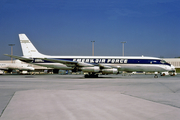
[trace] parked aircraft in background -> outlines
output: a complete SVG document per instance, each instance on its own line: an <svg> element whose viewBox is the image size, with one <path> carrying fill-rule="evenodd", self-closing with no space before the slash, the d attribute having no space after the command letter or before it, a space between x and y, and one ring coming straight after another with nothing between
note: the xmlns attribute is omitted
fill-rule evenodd
<svg viewBox="0 0 180 120"><path fill-rule="evenodd" d="M34 69L34 68L30 66L32 65L26 64L22 64L21 61L17 60L13 63L0 63L0 67L1 73L4 73L4 71L12 72L14 70L19 70L20 72L29 71L33 71Z"/></svg>
<svg viewBox="0 0 180 120"><path fill-rule="evenodd" d="M167 71L170 72L174 73L175 72L175 68L174 66L159 58L151 57L143 57L145 56L139 57L135 57L121 56L123 57L115 56L53 56L41 54L34 46L25 34L19 34L20 41L22 49L23 55L22 57L18 56L8 55L5 56L9 56L20 60L29 63L37 65L56 69L67 70L72 70L73 72L82 71L88 73L85 77L97 77L99 73L100 74L117 74L123 71L131 72L136 71L153 72L155 73L155 77L158 77L158 73Z"/></svg>

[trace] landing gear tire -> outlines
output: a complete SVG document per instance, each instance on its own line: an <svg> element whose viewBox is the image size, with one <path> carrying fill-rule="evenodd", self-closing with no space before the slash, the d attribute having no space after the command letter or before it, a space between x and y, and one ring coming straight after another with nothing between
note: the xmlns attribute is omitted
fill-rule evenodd
<svg viewBox="0 0 180 120"><path fill-rule="evenodd" d="M161 76L165 76L165 73L164 73L162 74L161 75Z"/></svg>
<svg viewBox="0 0 180 120"><path fill-rule="evenodd" d="M89 78L87 77L90 75L86 74L84 76L85 78Z"/></svg>
<svg viewBox="0 0 180 120"><path fill-rule="evenodd" d="M175 76L175 73L171 73L173 74L170 74L170 76Z"/></svg>
<svg viewBox="0 0 180 120"><path fill-rule="evenodd" d="M159 75L155 74L154 78L158 78L158 76Z"/></svg>
<svg viewBox="0 0 180 120"><path fill-rule="evenodd" d="M83 76L86 78L98 78L98 74L87 74Z"/></svg>

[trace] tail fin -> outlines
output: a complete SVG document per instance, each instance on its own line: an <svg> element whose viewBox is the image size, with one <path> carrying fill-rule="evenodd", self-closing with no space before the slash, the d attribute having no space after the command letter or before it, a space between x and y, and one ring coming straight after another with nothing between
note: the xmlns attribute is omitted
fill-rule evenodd
<svg viewBox="0 0 180 120"><path fill-rule="evenodd" d="M19 34L19 37L20 41L23 54L23 56L28 57L40 57L44 56L44 55L38 52L38 51L31 42L25 34Z"/></svg>

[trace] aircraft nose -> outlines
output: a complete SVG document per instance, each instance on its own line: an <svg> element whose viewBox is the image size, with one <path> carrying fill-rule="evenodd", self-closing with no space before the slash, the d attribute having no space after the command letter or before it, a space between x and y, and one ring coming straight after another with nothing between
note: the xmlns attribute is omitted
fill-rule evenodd
<svg viewBox="0 0 180 120"><path fill-rule="evenodd" d="M175 68L172 64L171 67L171 71L175 71Z"/></svg>

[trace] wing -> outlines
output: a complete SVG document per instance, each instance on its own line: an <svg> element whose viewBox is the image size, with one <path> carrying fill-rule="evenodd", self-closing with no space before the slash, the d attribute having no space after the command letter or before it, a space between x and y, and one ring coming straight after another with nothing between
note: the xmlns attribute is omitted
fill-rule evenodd
<svg viewBox="0 0 180 120"><path fill-rule="evenodd" d="M74 61L62 60L57 59L59 60L56 59L49 59L45 58L41 60L43 60L50 61L55 63L59 63L66 64L68 66L75 66L86 67L95 66L92 64L86 63Z"/></svg>
<svg viewBox="0 0 180 120"><path fill-rule="evenodd" d="M56 63L70 64L77 64L78 62L77 61L73 61L63 60L51 59L43 58L42 60L50 61Z"/></svg>
<svg viewBox="0 0 180 120"><path fill-rule="evenodd" d="M87 63L75 61L61 60L44 58L44 59L41 60L50 61L51 62L64 64L68 66L84 67L89 67L98 66L102 69L110 69L114 68L118 69L122 68L119 66L115 67L107 65L105 65L98 63L92 63L94 64L90 63Z"/></svg>
<svg viewBox="0 0 180 120"><path fill-rule="evenodd" d="M16 56L5 54L7 56L18 59L24 62L36 65L41 66L57 69L68 70L77 70L75 71L81 70L85 72L91 72L89 73L97 72L101 72L105 74L112 74L116 73L120 70L120 66L116 67L102 64L98 63L87 63L75 61L71 61L59 59L42 58L28 58L17 56ZM52 63L44 63L44 61L49 61ZM42 62L38 63L34 62L35 61L37 60Z"/></svg>

